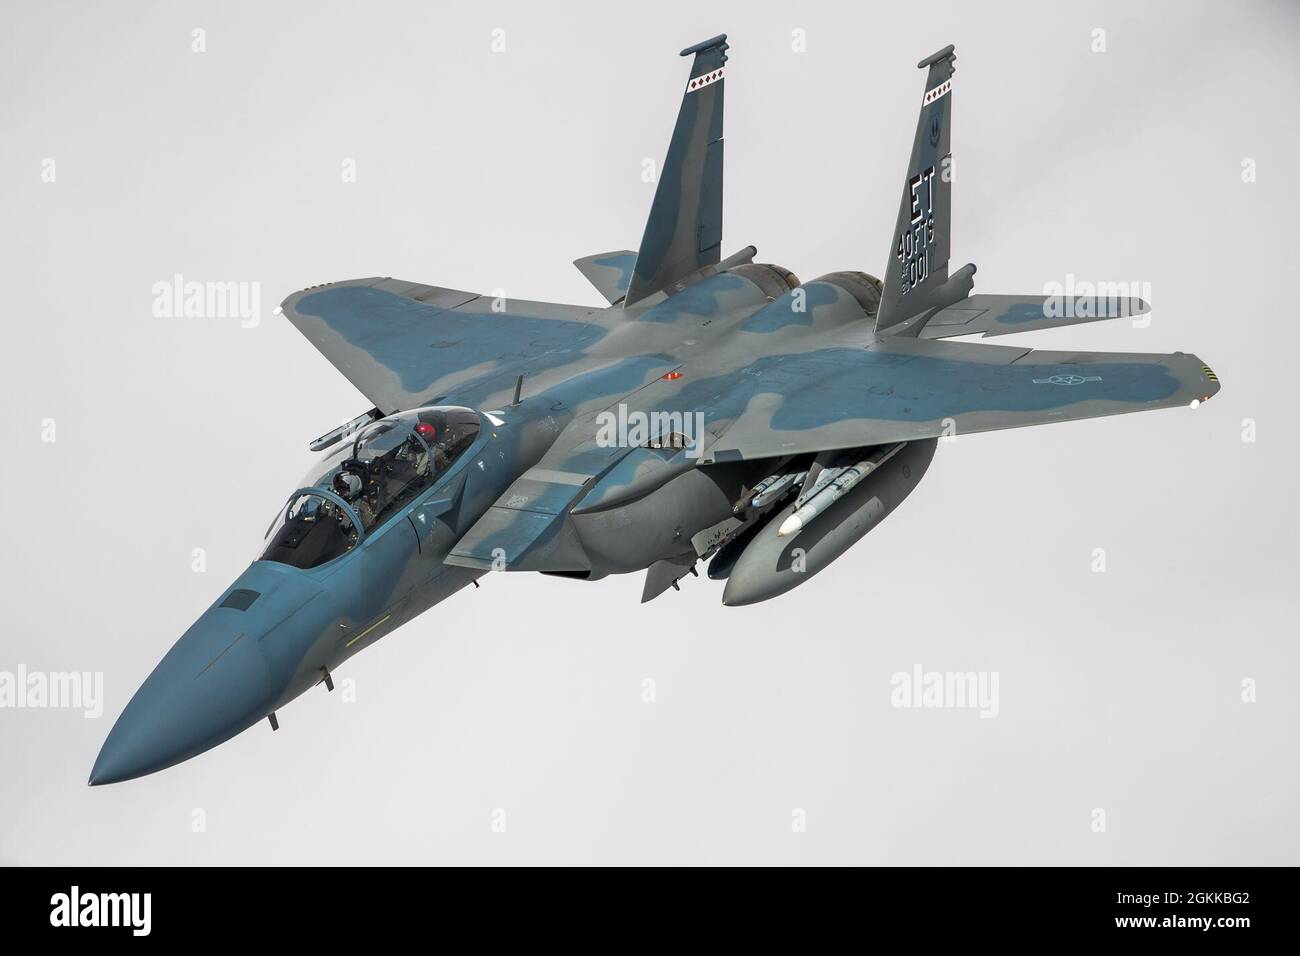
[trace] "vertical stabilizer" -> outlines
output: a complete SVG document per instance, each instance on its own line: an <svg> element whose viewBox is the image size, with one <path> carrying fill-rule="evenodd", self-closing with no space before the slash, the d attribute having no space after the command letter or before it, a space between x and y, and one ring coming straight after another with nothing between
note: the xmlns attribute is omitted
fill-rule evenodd
<svg viewBox="0 0 1300 956"><path fill-rule="evenodd" d="M722 225L724 67L728 45L724 34L682 50L681 56L695 56L634 268L623 305L631 305L703 267L719 263Z"/></svg>
<svg viewBox="0 0 1300 956"><path fill-rule="evenodd" d="M952 162L951 143L952 87L955 56L952 44L918 63L918 68L928 69L918 123L903 189L896 227L891 244L876 328L886 329L930 309L948 304L949 295L939 295L949 275Z"/></svg>

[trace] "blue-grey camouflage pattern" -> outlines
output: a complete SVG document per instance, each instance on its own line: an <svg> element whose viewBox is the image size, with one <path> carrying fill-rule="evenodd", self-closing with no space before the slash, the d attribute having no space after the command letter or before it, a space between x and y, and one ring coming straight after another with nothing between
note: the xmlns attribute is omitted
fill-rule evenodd
<svg viewBox="0 0 1300 956"><path fill-rule="evenodd" d="M1195 355L1047 351L948 339L1035 331L1147 311L1142 300L1111 297L1104 306L1077 296L972 294L974 266L948 274L950 183L939 174L950 155L952 47L925 59L925 92L884 282L862 273L836 272L803 284L782 268L756 263L752 246L721 260L722 116L726 38L721 35L682 52L695 58L640 248L587 255L574 262L608 305L588 306L517 300L387 278L354 279L301 290L282 302L282 315L375 406L358 420L382 430L413 410L449 409L478 424L444 469L393 513L357 534L343 552L314 567L257 559L178 641L140 688L113 728L90 775L92 785L129 779L173 765L236 735L316 686L332 687L332 672L354 654L491 571L531 571L595 580L612 573L646 571L643 600L655 599L707 558L711 577L726 580L725 604L747 604L788 592L834 561L905 499L930 465L938 437L1197 404L1220 390L1216 374ZM803 528L788 524L800 499L827 488L839 495ZM344 489L319 491L349 509ZM338 460L357 466L360 442ZM857 484L820 483L849 474Z"/></svg>

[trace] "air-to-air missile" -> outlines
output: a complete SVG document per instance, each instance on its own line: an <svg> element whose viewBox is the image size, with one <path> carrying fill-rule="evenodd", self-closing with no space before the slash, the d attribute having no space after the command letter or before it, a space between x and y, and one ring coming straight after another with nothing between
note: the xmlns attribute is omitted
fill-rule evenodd
<svg viewBox="0 0 1300 956"><path fill-rule="evenodd" d="M812 488L800 493L796 500L794 512L784 519L776 534L780 537L796 534L830 506L903 448L906 444L901 442L885 447L877 448L866 458L853 464L824 469L818 476Z"/></svg>

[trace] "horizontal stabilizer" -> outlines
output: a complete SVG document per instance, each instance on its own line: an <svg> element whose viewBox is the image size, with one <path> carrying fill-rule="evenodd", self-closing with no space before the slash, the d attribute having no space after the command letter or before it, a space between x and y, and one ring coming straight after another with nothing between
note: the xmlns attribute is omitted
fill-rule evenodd
<svg viewBox="0 0 1300 956"><path fill-rule="evenodd" d="M1109 319L1135 316L1150 312L1148 304L1141 299L1128 297L991 295L975 294L936 313L920 331L919 338L936 339L981 333L986 337L1087 323Z"/></svg>
<svg viewBox="0 0 1300 956"><path fill-rule="evenodd" d="M616 304L625 297L633 269L636 263L637 253L631 250L615 250L578 259L573 263L583 275L605 298L611 305Z"/></svg>

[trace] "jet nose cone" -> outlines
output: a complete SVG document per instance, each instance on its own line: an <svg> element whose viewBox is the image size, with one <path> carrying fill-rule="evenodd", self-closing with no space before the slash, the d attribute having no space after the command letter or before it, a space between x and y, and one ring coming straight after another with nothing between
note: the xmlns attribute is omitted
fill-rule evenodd
<svg viewBox="0 0 1300 956"><path fill-rule="evenodd" d="M211 609L188 630L144 682L115 723L96 760L88 783L93 786L128 780L169 767L221 743L267 716L279 691L255 633L242 628L229 610Z"/></svg>

